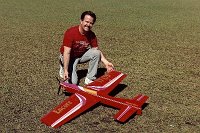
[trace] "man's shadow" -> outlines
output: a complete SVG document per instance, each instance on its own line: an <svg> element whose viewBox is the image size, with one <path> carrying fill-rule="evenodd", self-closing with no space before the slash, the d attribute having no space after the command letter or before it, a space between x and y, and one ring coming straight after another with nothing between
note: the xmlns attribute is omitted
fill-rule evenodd
<svg viewBox="0 0 200 133"><path fill-rule="evenodd" d="M79 84L81 79L86 77L88 70L86 69L80 69L82 70L77 70L78 80L78 82ZM96 78L98 78L105 74L106 70L107 72L106 68L98 68Z"/></svg>

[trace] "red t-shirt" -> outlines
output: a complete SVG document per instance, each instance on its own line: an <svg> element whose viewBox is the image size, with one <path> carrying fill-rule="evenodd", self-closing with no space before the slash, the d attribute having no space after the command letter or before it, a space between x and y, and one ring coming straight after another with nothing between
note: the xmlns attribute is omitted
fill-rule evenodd
<svg viewBox="0 0 200 133"><path fill-rule="evenodd" d="M64 50L64 46L71 48L71 57L80 57L91 47L98 47L97 40L95 33L91 31L88 32L87 35L82 35L79 31L79 26L74 26L76 27L72 27L65 32L64 36L63 43L60 49L61 54L63 54Z"/></svg>

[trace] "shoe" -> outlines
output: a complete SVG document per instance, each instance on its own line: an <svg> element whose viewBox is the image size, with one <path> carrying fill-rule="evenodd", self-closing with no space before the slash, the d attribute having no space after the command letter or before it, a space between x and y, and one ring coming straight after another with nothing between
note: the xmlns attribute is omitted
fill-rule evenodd
<svg viewBox="0 0 200 133"><path fill-rule="evenodd" d="M94 82L86 77L85 79L85 83L86 85L91 83Z"/></svg>
<svg viewBox="0 0 200 133"><path fill-rule="evenodd" d="M60 67L59 74L62 79L64 78L64 70L61 64Z"/></svg>

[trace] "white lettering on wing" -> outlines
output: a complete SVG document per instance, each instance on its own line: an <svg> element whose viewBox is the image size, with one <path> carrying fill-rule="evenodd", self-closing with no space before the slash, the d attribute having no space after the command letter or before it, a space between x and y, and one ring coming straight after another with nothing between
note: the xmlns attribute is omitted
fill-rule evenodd
<svg viewBox="0 0 200 133"><path fill-rule="evenodd" d="M85 104L86 98L83 96L79 94L75 94L78 98L80 102L79 104L78 104L65 114L53 123L51 126L52 127L56 126L56 125L65 119L72 114L78 110Z"/></svg>
<svg viewBox="0 0 200 133"><path fill-rule="evenodd" d="M110 81L104 85L102 86L87 86L95 90L97 90L101 89L101 90L105 89L111 85L115 82L124 75L123 74L122 72L121 74L120 74L116 77L114 78Z"/></svg>

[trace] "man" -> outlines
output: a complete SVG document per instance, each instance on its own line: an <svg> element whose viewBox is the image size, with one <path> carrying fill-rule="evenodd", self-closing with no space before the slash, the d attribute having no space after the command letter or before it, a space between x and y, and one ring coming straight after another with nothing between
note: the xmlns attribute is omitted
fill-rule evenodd
<svg viewBox="0 0 200 133"><path fill-rule="evenodd" d="M91 31L92 28L96 20L96 15L91 11L86 11L82 13L79 25L72 27L65 32L64 36L63 43L60 49L60 69L59 73L61 78L65 80L71 80L72 85L73 84L78 84L78 78L76 70L77 64L82 63L88 62L89 60L89 65L88 72L85 79L85 84L91 83L94 79L95 81L96 77L99 61L102 61L106 68L108 72L113 70L113 64L108 61L104 56L102 52L98 49L98 45L97 40L95 33Z"/></svg>

